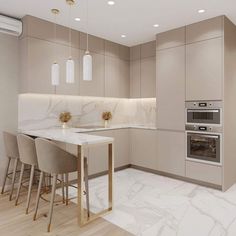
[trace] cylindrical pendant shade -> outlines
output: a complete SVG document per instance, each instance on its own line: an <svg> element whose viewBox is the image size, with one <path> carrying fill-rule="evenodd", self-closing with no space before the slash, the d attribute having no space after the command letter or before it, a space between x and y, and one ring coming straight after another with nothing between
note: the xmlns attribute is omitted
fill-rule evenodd
<svg viewBox="0 0 236 236"><path fill-rule="evenodd" d="M66 82L69 83L74 83L74 61L72 59L68 59L66 63Z"/></svg>
<svg viewBox="0 0 236 236"><path fill-rule="evenodd" d="M83 80L87 81L91 81L92 79L92 56L90 54L86 53L83 57Z"/></svg>
<svg viewBox="0 0 236 236"><path fill-rule="evenodd" d="M59 84L59 65L57 63L53 63L51 67L51 82L53 86L58 86Z"/></svg>

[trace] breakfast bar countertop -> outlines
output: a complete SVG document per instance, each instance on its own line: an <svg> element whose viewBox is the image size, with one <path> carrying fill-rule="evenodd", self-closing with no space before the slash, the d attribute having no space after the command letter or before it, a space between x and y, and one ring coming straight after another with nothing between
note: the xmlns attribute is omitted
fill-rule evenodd
<svg viewBox="0 0 236 236"><path fill-rule="evenodd" d="M114 139L110 137L106 137L102 136L92 135L78 132L78 129L68 128L69 129L55 128L51 128L47 129L29 130L20 130L19 132L27 135L44 138L49 139L56 141L73 144L76 145L80 145L87 146L85 145L103 144L110 143L114 141Z"/></svg>

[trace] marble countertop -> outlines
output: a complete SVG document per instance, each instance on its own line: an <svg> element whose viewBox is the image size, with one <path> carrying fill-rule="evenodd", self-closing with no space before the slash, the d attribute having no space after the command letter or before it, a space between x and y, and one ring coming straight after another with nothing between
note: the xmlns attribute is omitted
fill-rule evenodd
<svg viewBox="0 0 236 236"><path fill-rule="evenodd" d="M49 139L56 141L73 144L78 145L89 145L102 144L106 144L110 143L114 141L114 139L110 137L108 137L93 135L82 133L78 129L70 128L66 129L58 128L51 128L47 129L35 130L25 131L21 131L23 130L19 131L27 135L39 137Z"/></svg>
<svg viewBox="0 0 236 236"><path fill-rule="evenodd" d="M83 133L97 131L104 131L108 130L123 129L133 128L136 129L144 129L153 130L157 130L157 128L152 126L135 125L128 125L126 124L122 125L114 125L104 128L106 127L102 127L98 125L97 127L95 124L93 128L91 124L91 128L84 128L83 126L79 127L80 126L72 128L71 129L75 130L80 133Z"/></svg>

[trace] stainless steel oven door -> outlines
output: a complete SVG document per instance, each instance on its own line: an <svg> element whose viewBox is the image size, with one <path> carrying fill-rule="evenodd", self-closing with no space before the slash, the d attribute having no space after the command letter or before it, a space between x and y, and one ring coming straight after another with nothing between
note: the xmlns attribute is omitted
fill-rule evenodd
<svg viewBox="0 0 236 236"><path fill-rule="evenodd" d="M189 133L188 131L187 136L187 158L188 158L205 161L217 163L221 163L221 157L220 159L221 153L221 149L220 151L221 145L221 139L220 135L216 134L211 134L193 133Z"/></svg>
<svg viewBox="0 0 236 236"><path fill-rule="evenodd" d="M213 124L220 124L221 122L221 110L219 109L187 109L187 123L192 123Z"/></svg>

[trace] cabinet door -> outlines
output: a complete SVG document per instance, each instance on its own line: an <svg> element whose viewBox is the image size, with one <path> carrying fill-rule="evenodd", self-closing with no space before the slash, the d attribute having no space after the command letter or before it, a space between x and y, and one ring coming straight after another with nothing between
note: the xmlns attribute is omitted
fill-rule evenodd
<svg viewBox="0 0 236 236"><path fill-rule="evenodd" d="M115 159L114 157L115 168L124 166L130 164L129 158L130 150L130 142L129 133L129 129L118 129L113 131L113 136L115 140L114 143L115 149L114 147L115 153L114 151Z"/></svg>
<svg viewBox="0 0 236 236"><path fill-rule="evenodd" d="M105 67L104 56L100 54L92 53L92 78L93 76L92 81L84 81L83 78L83 58L85 51L80 51L80 81L79 88L81 97L82 96L93 96L104 97L105 95L105 91L104 86L105 88L104 79L104 75Z"/></svg>
<svg viewBox="0 0 236 236"><path fill-rule="evenodd" d="M120 59L120 63L119 80L119 97L122 98L129 98L130 90L130 65L129 61L123 60Z"/></svg>
<svg viewBox="0 0 236 236"><path fill-rule="evenodd" d="M181 176L185 176L185 134L184 132L162 131L158 130L157 137L157 150L158 162L157 167L159 171L165 172L176 175Z"/></svg>
<svg viewBox="0 0 236 236"><path fill-rule="evenodd" d="M161 129L180 130L184 130L185 120L184 112L185 106L185 47L183 46L162 50L157 52L157 115L157 127Z"/></svg>
<svg viewBox="0 0 236 236"><path fill-rule="evenodd" d="M222 100L222 89L223 67L222 38L213 39L191 44L186 46L186 100Z"/></svg>
<svg viewBox="0 0 236 236"><path fill-rule="evenodd" d="M148 58L141 59L141 97L143 98L156 97L156 58L154 57L146 57Z"/></svg>
<svg viewBox="0 0 236 236"><path fill-rule="evenodd" d="M130 98L140 98L141 96L141 61L139 60L135 60L130 62Z"/></svg>
<svg viewBox="0 0 236 236"><path fill-rule="evenodd" d="M155 170L157 167L156 146L156 131L151 130L133 129L131 131L131 164Z"/></svg>

